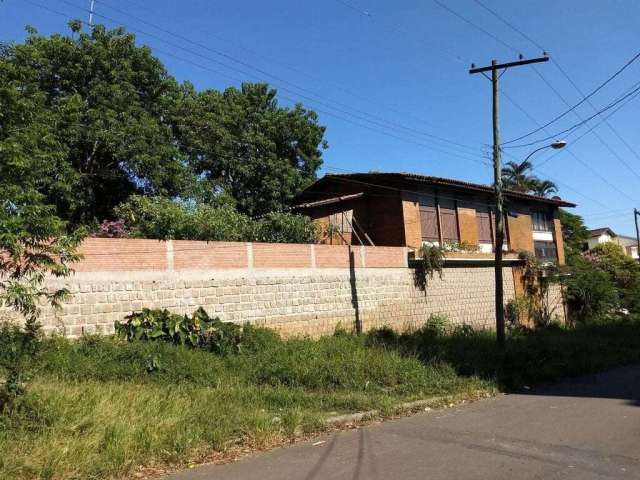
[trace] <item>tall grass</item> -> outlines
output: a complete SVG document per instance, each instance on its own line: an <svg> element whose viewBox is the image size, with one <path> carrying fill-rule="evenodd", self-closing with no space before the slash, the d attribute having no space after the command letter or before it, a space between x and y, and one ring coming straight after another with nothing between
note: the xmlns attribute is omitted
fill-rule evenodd
<svg viewBox="0 0 640 480"><path fill-rule="evenodd" d="M208 352L156 342L125 343L113 338L88 337L75 342L59 338L46 341L38 373L22 413L0 421L0 478L92 479L117 478L127 474L140 465L152 466L196 461L237 441L258 448L292 438L303 433L323 430L326 415L346 412L375 409L389 412L399 402L440 394L471 394L491 389L490 382L458 376L453 369L444 365L425 365L415 358L381 348L367 346L365 337L349 336L284 341L268 331L256 330L246 341L239 355L219 356Z"/></svg>
<svg viewBox="0 0 640 480"><path fill-rule="evenodd" d="M302 339L283 340L267 330L254 329L245 339L239 354L221 356L208 352L156 342L125 343L113 338L88 337L74 342L59 338L46 340L38 372L22 409L13 415L0 417L0 479L92 479L125 478L140 466L157 467L207 459L237 444L259 449L325 428L324 419L330 414L375 409L388 413L400 402L436 395L468 396L493 390L498 384L506 388L583 373L640 360L640 323L633 321L618 321L572 329L554 327L534 332L518 332L511 334L505 351L497 350L492 332L475 332L467 328L449 330L440 322L431 322L414 332L399 334L384 328L362 336L341 335L318 340Z"/></svg>

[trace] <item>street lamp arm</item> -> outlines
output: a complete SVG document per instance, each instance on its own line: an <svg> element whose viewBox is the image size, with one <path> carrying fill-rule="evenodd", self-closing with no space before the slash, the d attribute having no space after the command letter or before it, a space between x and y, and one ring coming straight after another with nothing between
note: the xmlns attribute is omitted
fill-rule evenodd
<svg viewBox="0 0 640 480"><path fill-rule="evenodd" d="M533 151L526 157L522 163L524 163L528 161L534 154L542 150L550 147L550 145L545 145Z"/></svg>

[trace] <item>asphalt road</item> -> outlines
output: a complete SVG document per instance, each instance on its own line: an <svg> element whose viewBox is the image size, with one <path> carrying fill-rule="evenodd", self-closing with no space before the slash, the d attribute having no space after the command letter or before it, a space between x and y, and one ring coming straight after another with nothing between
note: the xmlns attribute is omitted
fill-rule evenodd
<svg viewBox="0 0 640 480"><path fill-rule="evenodd" d="M408 479L448 480L487 479L602 479L609 478L640 479L640 365L542 387L519 394L506 395L457 408L433 411L320 438L313 441L257 455L232 464L217 466L206 466L171 476L171 480L247 480L298 479L303 480Z"/></svg>

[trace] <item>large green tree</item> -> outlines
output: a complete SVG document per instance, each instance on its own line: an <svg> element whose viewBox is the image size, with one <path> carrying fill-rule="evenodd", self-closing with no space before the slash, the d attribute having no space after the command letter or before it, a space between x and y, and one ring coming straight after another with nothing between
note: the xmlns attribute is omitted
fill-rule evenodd
<svg viewBox="0 0 640 480"><path fill-rule="evenodd" d="M134 192L174 196L188 188L190 173L173 139L169 113L178 95L178 85L148 48L136 46L134 37L120 29L107 31L103 26L94 27L91 34L79 33L76 25L72 36L54 35L50 37L39 36L33 29L23 44L5 45L0 52L0 81L5 96L11 96L24 91L38 92L38 101L27 106L48 116L59 149L45 159L34 160L40 170L50 169L51 174L42 176L37 182L38 191L45 196L45 203L55 204L59 216L74 223L84 223L110 216L113 208ZM21 111L9 111L6 115L36 114L26 109Z"/></svg>
<svg viewBox="0 0 640 480"><path fill-rule="evenodd" d="M292 108L285 108L278 105L276 98L277 92L264 84L243 84L240 89L229 88L222 92L211 90L198 92L188 84L183 88L181 101L176 112L176 122L179 142L194 169L205 184L205 198L210 201L223 193L234 200L240 212L250 215L256 215L283 210L294 196L316 178L316 172L322 163L321 154L326 145L324 138L325 128L319 125L316 113L304 108L299 104Z"/></svg>
<svg viewBox="0 0 640 480"><path fill-rule="evenodd" d="M568 263L572 264L578 255L583 251L589 237L589 232L582 217L576 214L573 214L560 208L559 214L562 227L565 251Z"/></svg>
<svg viewBox="0 0 640 480"><path fill-rule="evenodd" d="M55 150L45 157L29 159L38 175L33 177L36 190L44 196L44 202L55 206L58 215L72 224L85 224L113 217L115 207L134 194L236 205L240 212L251 215L284 210L291 198L314 179L325 147L324 128L318 125L316 113L302 107L284 108L277 104L276 91L263 84L245 84L239 89L196 91L191 84L179 85L147 47L136 46L135 37L121 28L109 30L97 25L90 34L81 32L79 22L71 22L72 35L41 36L31 28L25 43L0 47L0 95L7 100L25 91L34 94L30 104L2 106L2 129L23 115L42 115L47 117L50 139L55 141Z"/></svg>

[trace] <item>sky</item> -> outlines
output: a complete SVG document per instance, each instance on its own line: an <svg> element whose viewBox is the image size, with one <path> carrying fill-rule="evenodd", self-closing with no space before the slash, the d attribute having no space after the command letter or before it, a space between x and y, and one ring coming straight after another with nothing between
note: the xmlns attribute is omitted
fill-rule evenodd
<svg viewBox="0 0 640 480"><path fill-rule="evenodd" d="M619 234L635 235L632 209L640 206L640 136L637 131L640 100L631 95L600 115L595 113L630 91L640 79L640 59L632 63L586 101L582 100L640 52L638 29L640 2L633 0L539 0L533 1L477 0L327 0L316 2L294 0L246 1L216 0L95 0L95 23L124 27L136 34L138 43L148 45L178 80L191 82L199 89L222 89L249 81L266 81L278 90L283 107L299 102L318 113L329 145L320 174L359 171L404 171L491 184L490 145L492 141L491 83L480 75L469 75L469 65L486 66L493 59L503 62L542 56L542 48L552 57L550 62L508 69L500 79L500 127L504 161L521 161L537 148L558 139L569 142L564 150L543 149L532 156L535 175L558 183L560 196L579 205L574 211L584 217L589 228L610 226ZM41 34L68 33L67 23L72 17L88 21L90 0L0 0L0 41L22 42L27 24L37 28ZM593 119L568 133L561 132L594 115ZM543 126L582 101L576 108L541 130ZM507 143L535 130L540 131L513 143Z"/></svg>

